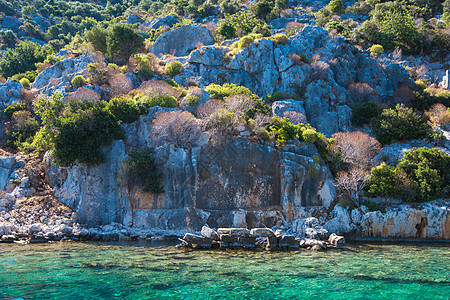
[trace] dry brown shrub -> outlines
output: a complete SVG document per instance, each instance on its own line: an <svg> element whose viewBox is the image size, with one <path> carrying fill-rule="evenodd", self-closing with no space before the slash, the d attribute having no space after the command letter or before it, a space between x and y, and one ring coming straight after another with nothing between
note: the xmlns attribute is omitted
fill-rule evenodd
<svg viewBox="0 0 450 300"><path fill-rule="evenodd" d="M306 116L303 114L298 112L292 111L286 111L283 113L283 117L285 117L289 119L293 124L306 123L307 121Z"/></svg>
<svg viewBox="0 0 450 300"><path fill-rule="evenodd" d="M440 103L436 103L438 104L434 104L425 114L429 118L431 123L434 124L445 124L450 123L450 109L448 108L444 105Z"/></svg>
<svg viewBox="0 0 450 300"><path fill-rule="evenodd" d="M399 84L396 90L393 95L393 98L397 100L396 102L407 104L415 97L414 92L414 91L409 85L407 82L402 82L404 83Z"/></svg>
<svg viewBox="0 0 450 300"><path fill-rule="evenodd" d="M190 87L197 87L199 84L198 80L194 78L190 77L186 80L187 85Z"/></svg>
<svg viewBox="0 0 450 300"><path fill-rule="evenodd" d="M37 69L39 73L40 73L47 68L53 65L49 63L43 63L39 65Z"/></svg>
<svg viewBox="0 0 450 300"><path fill-rule="evenodd" d="M315 61L311 63L311 67L312 67L314 73L313 75L316 80L326 80L329 78L328 77L330 66L329 64L323 61Z"/></svg>
<svg viewBox="0 0 450 300"><path fill-rule="evenodd" d="M381 151L381 145L375 138L371 137L365 133L357 131L353 132L339 132L332 135L332 138L336 140L336 144L334 148L331 148L332 151L337 151L342 154L342 158L345 162L349 163L351 167L355 167L364 170L369 170L376 165L375 157Z"/></svg>
<svg viewBox="0 0 450 300"><path fill-rule="evenodd" d="M170 112L158 112L152 123L152 139L158 142L158 144L164 144L168 143L183 148L189 148L193 146L203 132L200 120L195 118L192 114L186 111L181 112L179 111L174 111Z"/></svg>
<svg viewBox="0 0 450 300"><path fill-rule="evenodd" d="M252 98L246 95L233 95L229 97L228 97L225 102L225 106L227 110L234 113L239 117L244 117L250 109L254 108L256 103Z"/></svg>
<svg viewBox="0 0 450 300"><path fill-rule="evenodd" d="M222 100L220 100L212 99L201 105L196 109L195 114L197 116L203 119L207 118L217 110L220 109L224 108L225 104Z"/></svg>
<svg viewBox="0 0 450 300"><path fill-rule="evenodd" d="M109 88L113 97L118 97L122 95L128 94L132 89L133 91L133 85L131 79L126 76L123 74L119 73L119 74L114 75L108 79Z"/></svg>
<svg viewBox="0 0 450 300"><path fill-rule="evenodd" d="M216 23L209 21L211 22L207 22L203 24L203 26L209 29L214 36L216 33L216 32L218 25Z"/></svg>
<svg viewBox="0 0 450 300"><path fill-rule="evenodd" d="M150 94L163 95L169 95L174 97L178 99L180 99L182 92L181 90L177 90L169 84L166 82L158 80L149 80L151 81L147 81L143 82L139 88L139 90L142 94L146 95Z"/></svg>
<svg viewBox="0 0 450 300"><path fill-rule="evenodd" d="M103 54L101 52L97 51L92 53L94 63L103 63L105 62L105 58Z"/></svg>
<svg viewBox="0 0 450 300"><path fill-rule="evenodd" d="M349 85L347 88L348 93L351 99L352 99L354 103L362 103L372 101L377 101L379 100L379 96L378 96L370 85L366 83L361 82L357 82Z"/></svg>
<svg viewBox="0 0 450 300"><path fill-rule="evenodd" d="M69 101L86 100L89 102L98 103L96 102L100 101L101 97L98 93L90 89L86 88L78 88L77 90L67 97L68 102Z"/></svg>
<svg viewBox="0 0 450 300"><path fill-rule="evenodd" d="M0 84L2 84L6 82L6 79L2 76L0 76Z"/></svg>
<svg viewBox="0 0 450 300"><path fill-rule="evenodd" d="M300 55L293 53L295 54L292 54L288 56L294 63L295 64L301 66L305 64L304 60L303 59Z"/></svg>
<svg viewBox="0 0 450 300"><path fill-rule="evenodd" d="M296 34L299 30L305 27L305 24L297 22L290 22L286 24L286 29L285 31L287 36L291 36Z"/></svg>
<svg viewBox="0 0 450 300"><path fill-rule="evenodd" d="M365 170L355 167L351 167L348 171L344 171L340 172L336 175L336 180L335 184L338 189L339 195L346 200L349 200L358 206L360 205L360 195L369 177L369 172Z"/></svg>
<svg viewBox="0 0 450 300"><path fill-rule="evenodd" d="M293 9L289 8L288 9L284 9L280 11L280 17L288 17L292 16L293 12Z"/></svg>

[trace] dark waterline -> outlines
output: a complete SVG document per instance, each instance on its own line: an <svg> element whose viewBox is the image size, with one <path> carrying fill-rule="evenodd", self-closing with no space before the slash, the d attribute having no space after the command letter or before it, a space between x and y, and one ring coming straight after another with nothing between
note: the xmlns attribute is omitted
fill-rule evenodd
<svg viewBox="0 0 450 300"><path fill-rule="evenodd" d="M175 248L173 243L156 243L136 242L132 243L64 243L28 245L0 244L0 299L7 299L158 299L303 299L315 297L326 299L450 299L450 248L448 244L396 244L362 243L349 244L345 248L323 252L295 251L271 251L217 250L185 251Z"/></svg>

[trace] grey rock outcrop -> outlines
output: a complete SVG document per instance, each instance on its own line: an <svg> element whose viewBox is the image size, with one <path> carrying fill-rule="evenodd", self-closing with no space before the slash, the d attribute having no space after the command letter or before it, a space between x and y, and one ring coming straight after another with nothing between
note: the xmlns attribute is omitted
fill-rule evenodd
<svg viewBox="0 0 450 300"><path fill-rule="evenodd" d="M127 24L131 24L142 23L143 21L140 17L136 15L131 14L127 16Z"/></svg>
<svg viewBox="0 0 450 300"><path fill-rule="evenodd" d="M86 68L88 64L93 62L93 57L89 54L73 58L67 58L54 64L53 66L47 68L38 75L33 83L32 87L38 90L42 94L50 96L55 91L59 91L66 95L69 90L72 78L78 75L82 75L87 78L87 72Z"/></svg>
<svg viewBox="0 0 450 300"><path fill-rule="evenodd" d="M178 56L182 56L189 55L190 50L194 49L198 43L202 43L204 45L210 45L214 44L214 38L208 28L195 24L189 24L164 33L158 37L154 44L150 47L150 52L159 56L168 53Z"/></svg>
<svg viewBox="0 0 450 300"><path fill-rule="evenodd" d="M48 173L56 197L62 202L76 210L78 217L77 221L83 224L98 225L115 222L134 227L169 229L179 229L190 228L199 231L205 222L216 228L221 226L250 227L273 226L279 220L296 218L305 211L332 201L329 197L334 197L334 193L324 193L324 186L328 186L332 177L331 173L324 164L314 161L311 157L319 154L312 144L298 144L285 147L281 152L270 146L253 143L244 138L238 137L228 140L225 144L217 145L204 141L192 149L184 149L165 146L156 148L157 163L161 166L164 194L156 195L145 193L137 188L130 190L119 184L115 175L120 167L120 161L128 156L124 141L117 141L105 149L107 155L106 162L100 166L87 168L78 164L64 168L57 168L51 164ZM139 121L125 126L127 134L127 147L156 146L157 142L151 139L152 117L160 110L155 107L148 117L141 117Z"/></svg>
<svg viewBox="0 0 450 300"><path fill-rule="evenodd" d="M166 17L153 19L149 21L142 24L142 26L147 27L148 27L151 29L157 29L161 27L162 26L167 26L171 27L175 24L179 22L180 20L176 18L177 17L171 15L167 15Z"/></svg>
<svg viewBox="0 0 450 300"><path fill-rule="evenodd" d="M382 97L391 97L400 83L406 81L409 75L402 66L394 63L388 63L384 65L362 53L356 48L345 42L343 38L330 36L327 31L318 27L306 26L295 36L289 38L286 45L276 44L268 39L256 40L248 47L241 50L233 57L227 52L231 49L224 47L203 47L191 53L182 73L176 77L177 81L184 83L190 78L198 79L200 87L213 83L232 83L245 86L260 96L272 94L276 91L291 93L304 92L304 105L307 120L320 131L330 135L340 130L346 130L349 125L349 109L347 105L351 100L345 88L352 82L364 82L371 86L376 94ZM317 61L310 63L296 63L290 57L294 55L304 54L309 60L314 57Z"/></svg>
<svg viewBox="0 0 450 300"><path fill-rule="evenodd" d="M22 87L21 83L9 80L4 83L0 85L0 110L4 111L3 110L14 101L20 101L20 98Z"/></svg>

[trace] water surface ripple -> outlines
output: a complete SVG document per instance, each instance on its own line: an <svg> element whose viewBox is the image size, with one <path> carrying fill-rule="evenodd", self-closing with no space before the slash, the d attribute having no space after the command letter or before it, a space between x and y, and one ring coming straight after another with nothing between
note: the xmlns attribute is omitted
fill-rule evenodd
<svg viewBox="0 0 450 300"><path fill-rule="evenodd" d="M342 249L324 252L292 251L226 251L222 250L206 251L184 251L171 246L155 246L144 244L57 243L29 245L0 244L0 299L157 299L307 299L311 298L324 299L450 299L450 247L446 245L411 245L351 244Z"/></svg>

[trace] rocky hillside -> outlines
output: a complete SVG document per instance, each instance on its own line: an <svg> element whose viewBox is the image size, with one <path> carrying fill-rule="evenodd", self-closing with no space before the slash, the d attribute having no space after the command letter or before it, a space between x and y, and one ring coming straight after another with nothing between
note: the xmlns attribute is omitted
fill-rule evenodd
<svg viewBox="0 0 450 300"><path fill-rule="evenodd" d="M4 50L0 58L0 86L2 156L0 164L0 238L5 241L29 238L38 241L67 238L88 239L146 238L166 232L181 234L184 230L199 231L206 223L211 227L275 228L299 236L310 236L305 230L312 217L324 230L354 238L377 238L450 240L450 95L448 88L447 6L435 3L425 8L422 4L350 2L334 0L329 3L263 0L252 3L219 2L187 3L186 7L177 3L159 7L144 1L122 5L73 2L74 10L64 1L32 7L20 2L0 1L0 41ZM402 18L404 27L391 22Z"/></svg>

